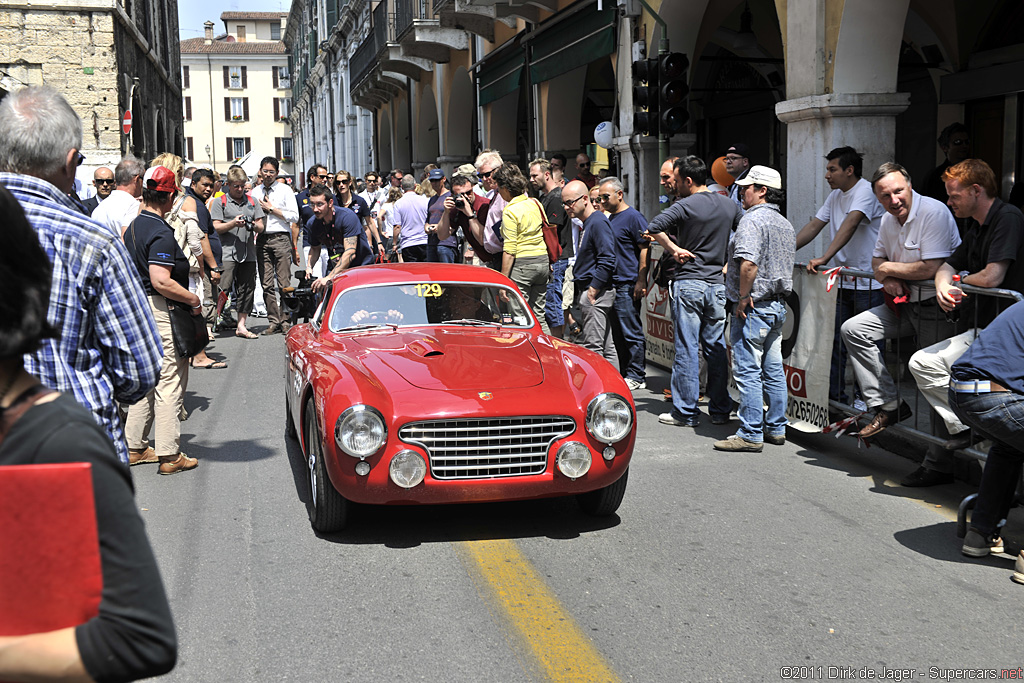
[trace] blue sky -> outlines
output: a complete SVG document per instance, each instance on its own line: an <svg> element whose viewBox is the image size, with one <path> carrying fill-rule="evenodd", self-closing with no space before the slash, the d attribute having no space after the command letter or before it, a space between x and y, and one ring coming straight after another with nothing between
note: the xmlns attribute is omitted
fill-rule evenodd
<svg viewBox="0 0 1024 683"><path fill-rule="evenodd" d="M208 20L213 21L215 34L223 33L224 26L220 19L221 13L227 11L275 11L288 12L291 5L291 0L216 0L212 2L208 0L178 0L179 28L181 39L203 36L203 23Z"/></svg>

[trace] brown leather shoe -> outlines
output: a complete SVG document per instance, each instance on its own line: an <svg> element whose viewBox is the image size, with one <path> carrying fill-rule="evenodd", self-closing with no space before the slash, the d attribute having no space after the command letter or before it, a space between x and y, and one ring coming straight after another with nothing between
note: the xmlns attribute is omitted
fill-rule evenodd
<svg viewBox="0 0 1024 683"><path fill-rule="evenodd" d="M273 335L281 331L279 326L276 324L271 324L261 333L265 336Z"/></svg>
<svg viewBox="0 0 1024 683"><path fill-rule="evenodd" d="M177 456L160 456L159 475L171 475L197 468L198 464L197 459L189 457L180 452Z"/></svg>
<svg viewBox="0 0 1024 683"><path fill-rule="evenodd" d="M143 450L129 449L129 465L133 466L141 464L153 463L160 462L152 447L148 447Z"/></svg>
<svg viewBox="0 0 1024 683"><path fill-rule="evenodd" d="M877 410L872 420L854 436L865 439L870 438L876 435L891 425L907 419L912 415L912 411L910 407L905 401L901 401L898 409L889 411L881 409Z"/></svg>

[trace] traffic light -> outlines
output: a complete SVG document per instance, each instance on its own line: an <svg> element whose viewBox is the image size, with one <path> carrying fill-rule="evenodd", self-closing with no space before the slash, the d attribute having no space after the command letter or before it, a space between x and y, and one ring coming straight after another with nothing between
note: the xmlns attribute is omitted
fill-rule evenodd
<svg viewBox="0 0 1024 683"><path fill-rule="evenodd" d="M632 63L633 91L633 103L634 107L633 122L633 132L656 137L659 131L659 121L658 112L660 97L658 89L659 67L659 59L655 58L637 60Z"/></svg>
<svg viewBox="0 0 1024 683"><path fill-rule="evenodd" d="M671 53L658 56L658 93L659 129L663 135L668 136L681 132L685 127L689 117L686 100L689 90L686 81L689 64L688 58L683 53Z"/></svg>

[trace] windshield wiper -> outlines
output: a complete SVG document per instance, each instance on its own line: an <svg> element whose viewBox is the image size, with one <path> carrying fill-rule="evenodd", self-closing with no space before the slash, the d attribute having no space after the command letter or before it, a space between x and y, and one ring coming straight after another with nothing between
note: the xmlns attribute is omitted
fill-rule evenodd
<svg viewBox="0 0 1024 683"><path fill-rule="evenodd" d="M353 331L373 329L383 327L389 327L394 330L398 330L398 325L393 323L377 322L379 323L361 323L340 328L335 332Z"/></svg>
<svg viewBox="0 0 1024 683"><path fill-rule="evenodd" d="M461 319L446 320L439 323L442 324L463 325L480 326L494 326L500 329L503 325L499 322L493 321L487 321L476 319L463 318Z"/></svg>

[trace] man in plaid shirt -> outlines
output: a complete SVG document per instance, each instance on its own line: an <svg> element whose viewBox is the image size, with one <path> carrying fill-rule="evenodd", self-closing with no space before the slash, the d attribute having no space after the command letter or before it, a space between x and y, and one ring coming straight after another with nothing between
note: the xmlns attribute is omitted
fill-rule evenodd
<svg viewBox="0 0 1024 683"><path fill-rule="evenodd" d="M25 369L53 389L72 394L78 402L87 407L110 436L122 461L128 462L127 448L116 402L134 403L155 387L161 366L162 346L136 271L119 234L81 214L67 195L74 182L76 170L81 163L82 123L65 99L50 87L28 87L11 93L0 102L0 182L17 197L53 266L48 320L59 336L44 341L39 351L25 357Z"/></svg>

